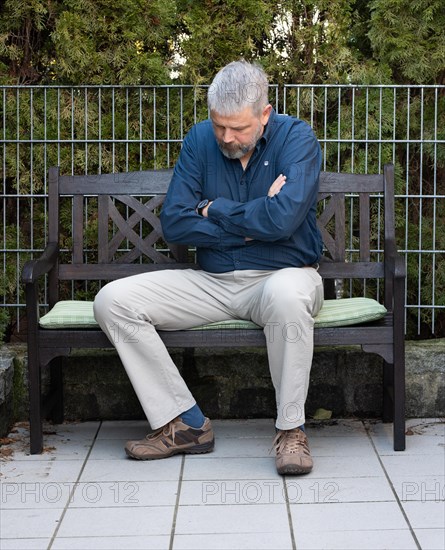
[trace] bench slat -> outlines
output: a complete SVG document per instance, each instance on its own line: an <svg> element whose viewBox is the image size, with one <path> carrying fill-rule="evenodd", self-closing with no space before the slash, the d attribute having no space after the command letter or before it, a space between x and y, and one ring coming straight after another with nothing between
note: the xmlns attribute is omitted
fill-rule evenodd
<svg viewBox="0 0 445 550"><path fill-rule="evenodd" d="M173 172L172 168L164 170L152 170L137 172L77 176L60 176L59 181L59 193L62 195L73 195L122 194L122 191L129 195L165 194L168 188Z"/></svg>

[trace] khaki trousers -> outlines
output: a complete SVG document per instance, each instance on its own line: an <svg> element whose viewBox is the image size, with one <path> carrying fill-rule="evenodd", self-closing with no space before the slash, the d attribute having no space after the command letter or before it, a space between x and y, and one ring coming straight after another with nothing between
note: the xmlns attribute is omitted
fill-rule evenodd
<svg viewBox="0 0 445 550"><path fill-rule="evenodd" d="M238 319L248 319L263 327L267 341L268 360L277 403L277 429L291 429L305 423L304 406L307 394L313 353L313 318L321 308L323 301L322 279L315 268L300 268L287 268L275 271L243 270L217 274L192 269L159 271L119 279L104 286L97 295L94 304L95 318L115 346L150 424L153 429L161 427L196 403L155 329L172 330L187 329L211 322Z"/></svg>

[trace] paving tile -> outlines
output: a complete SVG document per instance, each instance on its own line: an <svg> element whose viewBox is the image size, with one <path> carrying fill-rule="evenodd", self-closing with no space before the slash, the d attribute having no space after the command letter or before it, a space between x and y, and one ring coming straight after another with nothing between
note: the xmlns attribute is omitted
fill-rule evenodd
<svg viewBox="0 0 445 550"><path fill-rule="evenodd" d="M13 443L3 447L11 450L13 454L8 458L13 460L17 463L22 462L38 462L40 463L54 461L71 460L78 460L82 462L86 459L91 447L91 442L73 442L68 444L58 441L51 440L46 442L45 446L42 453L37 455L30 455L29 450L17 449L17 445Z"/></svg>
<svg viewBox="0 0 445 550"><path fill-rule="evenodd" d="M391 481L401 501L420 501L418 502L445 500L445 476L405 476L401 477L397 476L391 476Z"/></svg>
<svg viewBox="0 0 445 550"><path fill-rule="evenodd" d="M406 425L407 431L411 431L415 434L432 435L437 435L445 438L445 418L419 418L421 419L412 418L406 420Z"/></svg>
<svg viewBox="0 0 445 550"><path fill-rule="evenodd" d="M212 425L217 438L223 437L236 438L259 438L263 437L268 438L273 438L275 434L275 424L273 419L255 419L253 420L212 420Z"/></svg>
<svg viewBox="0 0 445 550"><path fill-rule="evenodd" d="M184 471L184 480L199 480L250 479L271 479L280 478L276 472L275 463L275 458L272 454L269 458L220 458L207 457L200 460L196 457L191 458L187 456ZM385 475L376 456L370 456L361 456L359 461L355 456L314 457L314 470L305 478L324 478L334 481L338 478L347 477L377 477Z"/></svg>
<svg viewBox="0 0 445 550"><path fill-rule="evenodd" d="M185 462L183 477L184 480L202 480L207 481L230 480L259 480L280 479L280 476L276 473L275 461L273 457L267 458L207 458L200 460L192 459L187 456Z"/></svg>
<svg viewBox="0 0 445 550"><path fill-rule="evenodd" d="M268 437L230 437L228 433L223 437L219 437L215 431L215 451L204 455L190 455L190 458L213 458L222 456L227 457L260 457L275 456L272 446L275 432ZM374 454L374 449L369 439L365 434L361 437L341 436L342 435L334 436L311 437L308 432L310 449L313 456L366 456Z"/></svg>
<svg viewBox="0 0 445 550"><path fill-rule="evenodd" d="M69 502L70 508L80 508L91 507L95 508L106 507L134 507L167 506L174 506L177 498L178 481L171 481L135 482L121 481L119 482L95 482L81 483L77 484Z"/></svg>
<svg viewBox="0 0 445 550"><path fill-rule="evenodd" d="M68 422L61 424L44 424L44 434L46 438L53 435L61 438L62 439L74 441L85 440L85 439L90 440L96 436L100 425L100 421L87 421L83 422Z"/></svg>
<svg viewBox="0 0 445 550"><path fill-rule="evenodd" d="M314 456L314 466L312 472L304 477L309 478L325 478L334 481L338 478L349 477L379 477L385 475L378 459L375 455L361 456L350 456L346 453L342 456Z"/></svg>
<svg viewBox="0 0 445 550"><path fill-rule="evenodd" d="M179 475L181 467L182 456L175 456L167 459L160 460L146 461L133 460L128 458L121 460L89 460L87 463L80 479L81 482L128 482L151 481L170 481L179 479Z"/></svg>
<svg viewBox="0 0 445 550"><path fill-rule="evenodd" d="M299 478L290 476L286 478L286 483L289 502L293 503L317 504L322 503L374 502L395 502L395 497L386 477L362 477L338 478L332 481L321 478L322 479L303 477Z"/></svg>
<svg viewBox="0 0 445 550"><path fill-rule="evenodd" d="M383 436L374 436L372 438L379 455L384 456L390 455L399 456L403 453L403 456L418 455L444 455L445 451L445 442L443 437L431 435L417 435L407 436L406 441L406 449L403 451L394 451L392 441Z"/></svg>
<svg viewBox="0 0 445 550"><path fill-rule="evenodd" d="M29 424L23 422L16 424L8 436L9 443L1 447L9 449L13 453L12 458L16 461L40 461L85 459L88 453L96 433L99 426L99 422L86 422L85 426L81 423L61 425L51 425L45 424L43 429L44 433L43 452L40 454L30 455L29 432Z"/></svg>
<svg viewBox="0 0 445 550"><path fill-rule="evenodd" d="M2 509L0 516L0 531L2 539L0 544L3 546L4 539L26 539L47 538L52 537L62 513L62 509L46 509L40 508L38 509L16 509L12 510L6 509Z"/></svg>
<svg viewBox="0 0 445 550"><path fill-rule="evenodd" d="M256 458L267 457L274 457L275 455L272 450L273 437L268 437L246 438L238 437L234 438L224 437L216 437L214 451L206 454L188 455L187 458L199 460L207 458L218 458L222 457L227 458L233 458L252 457Z"/></svg>
<svg viewBox="0 0 445 550"><path fill-rule="evenodd" d="M295 537L298 550L386 550L390 548L392 550L416 550L417 546L409 530L369 530L355 531L341 530L343 531L313 532L306 532L296 533Z"/></svg>
<svg viewBox="0 0 445 550"><path fill-rule="evenodd" d="M439 501L435 502L427 501L425 502L403 502L402 505L413 529L445 529L445 501Z"/></svg>
<svg viewBox="0 0 445 550"><path fill-rule="evenodd" d="M406 419L406 447L405 451L394 451L392 437L392 424L384 424L380 422L370 421L365 421L372 439L380 455L388 455L435 454L440 454L445 452L445 424L443 419Z"/></svg>
<svg viewBox="0 0 445 550"><path fill-rule="evenodd" d="M364 435L363 437L340 436L335 436L325 435L321 437L311 437L309 430L308 433L309 444L311 453L314 457L323 456L357 457L368 456L376 454L368 437Z"/></svg>
<svg viewBox="0 0 445 550"><path fill-rule="evenodd" d="M291 538L289 533L278 533L261 533L258 537L256 533L242 534L229 534L225 533L211 534L203 534L175 535L172 550L232 550L236 549L251 550L290 550L292 546Z"/></svg>
<svg viewBox="0 0 445 550"><path fill-rule="evenodd" d="M59 461L54 459L50 461L6 461L1 464L1 475L2 483L11 483L32 484L37 483L41 484L57 482L74 482L77 478L82 468L83 462L78 460L67 460Z"/></svg>
<svg viewBox="0 0 445 550"><path fill-rule="evenodd" d="M415 529L415 534L423 550L443 550L445 547L445 529Z"/></svg>
<svg viewBox="0 0 445 550"><path fill-rule="evenodd" d="M75 481L43 481L33 482L29 481L25 482L15 482L5 481L0 484L0 509L49 509L47 508L61 509L65 507L69 502L75 487Z"/></svg>
<svg viewBox="0 0 445 550"><path fill-rule="evenodd" d="M36 539L36 538L20 538L15 539L0 539L0 548L3 550L46 550L49 546L51 539L47 538Z"/></svg>
<svg viewBox="0 0 445 550"><path fill-rule="evenodd" d="M290 504L294 533L325 531L333 532L338 531L361 531L406 530L408 526L399 507L396 502L367 502L363 503L325 503L309 505L303 504Z"/></svg>
<svg viewBox="0 0 445 550"><path fill-rule="evenodd" d="M445 420L438 418L424 418L422 419L406 419L406 429L408 434L417 435L434 436L445 437ZM382 423L381 421L367 420L364 422L371 435L384 436L392 438L393 430L393 423ZM411 436L407 434L407 440L409 440Z"/></svg>
<svg viewBox="0 0 445 550"><path fill-rule="evenodd" d="M208 481L183 481L181 485L180 502L180 506L201 505L230 505L281 504L285 503L285 492L283 480L275 478L276 479L252 480L230 480Z"/></svg>
<svg viewBox="0 0 445 550"><path fill-rule="evenodd" d="M117 536L121 537L138 535L139 536L169 535L171 531L174 511L174 507L155 506L139 508L135 507L83 508L68 508L57 535L62 538L75 537L112 537Z"/></svg>
<svg viewBox="0 0 445 550"><path fill-rule="evenodd" d="M327 436L334 437L355 437L366 436L367 433L363 422L359 420L341 419L335 419L331 420L322 420L324 421L308 420L305 427L309 438L314 437L323 437Z"/></svg>
<svg viewBox="0 0 445 550"><path fill-rule="evenodd" d="M169 550L170 536L153 536L149 535L141 536L129 536L122 537L85 537L67 538L57 537L50 550L85 550L89 549L100 550L133 550L137 549L150 550Z"/></svg>
<svg viewBox="0 0 445 550"><path fill-rule="evenodd" d="M125 453L124 447L127 440L123 439L114 438L112 439L99 439L95 441L90 454L89 460L123 460L128 461L127 457Z"/></svg>
<svg viewBox="0 0 445 550"><path fill-rule="evenodd" d="M408 480L414 476L422 476L435 475L440 476L444 475L445 469L445 454L411 455L404 455L403 452L396 455L382 455L381 459L385 469L390 477L400 477L405 476Z"/></svg>
<svg viewBox="0 0 445 550"><path fill-rule="evenodd" d="M230 506L219 505L211 506L183 506L179 508L176 523L175 535L192 534L214 534L218 536L222 534L247 533L255 533L260 540L263 533L289 533L289 526L286 505L270 504L253 506L234 505Z"/></svg>
<svg viewBox="0 0 445 550"><path fill-rule="evenodd" d="M137 420L135 421L103 421L100 428L97 438L98 440L105 439L120 439L124 440L131 439L141 439L151 431L149 424L146 420Z"/></svg>
<svg viewBox="0 0 445 550"><path fill-rule="evenodd" d="M229 505L280 504L286 501L286 492L289 503L305 503L309 504L322 503L349 502L395 502L395 497L385 477L365 478L343 478L332 481L313 478L287 476L285 490L282 478L242 480L229 480L183 481L181 486L180 505Z"/></svg>

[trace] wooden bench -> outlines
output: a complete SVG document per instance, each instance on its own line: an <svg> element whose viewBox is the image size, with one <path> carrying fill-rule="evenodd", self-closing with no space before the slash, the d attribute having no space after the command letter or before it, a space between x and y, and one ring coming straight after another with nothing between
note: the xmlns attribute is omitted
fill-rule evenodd
<svg viewBox="0 0 445 550"><path fill-rule="evenodd" d="M48 223L49 227L48 243L40 258L26 262L21 276L25 285L28 329L28 364L29 374L31 454L42 452L42 419L49 416L55 423L63 420L62 358L69 355L74 348L110 348L111 344L92 318L92 302L60 302L60 288L77 288L88 280L90 285L150 270L196 268L194 250L164 242L158 216L172 173L171 169L83 176L60 176L58 167L49 169ZM394 423L394 450L403 450L405 446L404 395L404 308L405 274L404 259L396 252L394 214L394 173L392 165L385 165L383 175L360 175L321 172L318 221L327 253L320 264L320 272L326 283L342 280L359 294L378 281L382 304L367 298L327 299L316 321L314 337L316 346L360 345L364 352L375 353L384 358L383 381L383 421ZM191 330L159 333L167 346L184 348L215 347L266 346L264 331L247 320ZM51 372L51 393L44 400L41 394L41 372L47 366ZM50 313L41 318L41 301L48 299ZM65 230L60 232L60 218L64 220ZM371 216L378 208L380 216ZM67 226L73 231L67 236Z"/></svg>

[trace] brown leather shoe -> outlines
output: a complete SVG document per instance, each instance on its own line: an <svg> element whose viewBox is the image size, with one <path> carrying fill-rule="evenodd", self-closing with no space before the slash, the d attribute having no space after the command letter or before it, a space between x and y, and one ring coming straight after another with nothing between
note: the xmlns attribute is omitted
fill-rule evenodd
<svg viewBox="0 0 445 550"><path fill-rule="evenodd" d="M181 418L177 417L163 427L147 435L144 439L136 441L128 441L125 446L125 452L129 457L141 460L150 460L170 457L170 456L181 453L188 454L194 454L211 452L214 448L214 435L210 420L207 417L202 427L198 429L193 428L183 423Z"/></svg>
<svg viewBox="0 0 445 550"><path fill-rule="evenodd" d="M313 467L313 461L310 454L307 437L305 433L299 427L291 430L279 430L273 444L276 451L276 466L278 473L283 475L290 474L305 474L310 472Z"/></svg>

